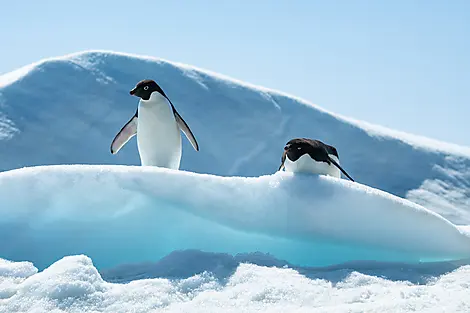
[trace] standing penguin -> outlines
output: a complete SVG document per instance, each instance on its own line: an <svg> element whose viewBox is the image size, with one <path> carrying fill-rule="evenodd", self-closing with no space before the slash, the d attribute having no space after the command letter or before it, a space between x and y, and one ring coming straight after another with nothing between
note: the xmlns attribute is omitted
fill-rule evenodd
<svg viewBox="0 0 470 313"><path fill-rule="evenodd" d="M354 181L339 164L339 158L338 153L335 147L326 144L318 140L314 140L306 138L296 138L291 140L285 145L281 160L281 164L278 170L284 169L289 172L304 172L327 175L339 178L341 178L340 171L351 180Z"/></svg>
<svg viewBox="0 0 470 313"><path fill-rule="evenodd" d="M147 79L141 81L130 91L130 95L136 96L140 98L137 110L133 117L127 122L117 134L113 140L111 146L111 153L116 154L133 136L137 135L137 141L138 149L142 166L156 166L179 170L182 152L182 146L180 130L184 133L196 151L199 151L199 146L194 136L189 127L176 110L170 100L158 84L152 80Z"/></svg>

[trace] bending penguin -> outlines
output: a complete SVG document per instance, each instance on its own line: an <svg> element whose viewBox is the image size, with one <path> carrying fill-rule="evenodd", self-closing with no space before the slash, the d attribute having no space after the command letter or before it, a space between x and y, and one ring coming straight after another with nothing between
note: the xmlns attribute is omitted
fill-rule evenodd
<svg viewBox="0 0 470 313"><path fill-rule="evenodd" d="M137 141L138 149L142 166L156 166L179 170L182 152L182 144L180 130L184 133L195 150L199 152L199 146L192 132L187 124L179 114L170 100L158 84L154 80L147 79L139 82L130 92L130 94L140 98L137 110L133 117L127 122L117 134L113 140L110 148L112 154L116 154L133 136L137 135Z"/></svg>
<svg viewBox="0 0 470 313"><path fill-rule="evenodd" d="M321 174L341 178L341 174L340 171L352 181L354 181L344 169L340 165L338 153L335 147L326 144L318 140L314 140L306 138L296 138L291 140L285 145L281 160L281 164L278 170L279 171L284 168L287 172L306 172L316 174Z"/></svg>

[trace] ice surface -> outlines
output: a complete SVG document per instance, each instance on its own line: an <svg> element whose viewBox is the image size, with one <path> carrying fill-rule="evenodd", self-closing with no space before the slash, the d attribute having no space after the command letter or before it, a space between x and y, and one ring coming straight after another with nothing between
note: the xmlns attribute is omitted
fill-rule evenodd
<svg viewBox="0 0 470 313"><path fill-rule="evenodd" d="M284 172L258 177L226 177L150 167L130 166L104 166L69 165L24 168L0 173L0 250L4 258L17 261L29 260L41 269L64 256L83 253L90 257L99 268L109 267L128 262L154 261L178 249L196 249L209 252L239 253L259 251L300 266L325 266L360 260L412 262L456 260L470 257L470 238L451 223L435 213L420 206L378 190L342 179L312 175L296 175Z"/></svg>
<svg viewBox="0 0 470 313"><path fill-rule="evenodd" d="M469 203L470 199L470 148L458 146L404 133L340 116L296 97L281 92L255 86L204 70L160 59L105 51L89 51L41 61L0 77L0 171L27 166L51 164L115 164L138 165L139 161L134 138L116 155L110 155L109 146L116 133L135 112L137 100L127 94L137 81L146 78L153 78L160 84L192 129L200 145L200 152L195 152L187 140L183 140L182 170L220 175L257 176L272 174L278 168L283 145L293 137L308 137L322 140L336 146L345 169L359 182L417 202L460 225L470 225Z"/></svg>

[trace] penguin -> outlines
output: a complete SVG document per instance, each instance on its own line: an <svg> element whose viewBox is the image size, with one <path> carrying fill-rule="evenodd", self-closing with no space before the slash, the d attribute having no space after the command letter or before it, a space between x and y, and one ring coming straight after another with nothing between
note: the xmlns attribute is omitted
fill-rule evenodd
<svg viewBox="0 0 470 313"><path fill-rule="evenodd" d="M140 98L136 112L126 124L121 129L116 135L111 144L110 150L112 154L116 154L133 136L137 135L137 140L138 150L142 166L156 166L179 170L182 152L182 142L180 130L185 134L195 151L199 151L199 146L191 130L160 86L154 80L146 79L137 83L135 87L129 91L130 95Z"/></svg>
<svg viewBox="0 0 470 313"><path fill-rule="evenodd" d="M332 176L337 178L341 178L341 174L340 171L352 181L354 182L353 178L340 166L339 157L336 147L326 144L319 140L314 140L306 138L295 138L286 143L281 159L281 163L278 170L279 171L283 169L289 172L306 172L316 174L320 174Z"/></svg>

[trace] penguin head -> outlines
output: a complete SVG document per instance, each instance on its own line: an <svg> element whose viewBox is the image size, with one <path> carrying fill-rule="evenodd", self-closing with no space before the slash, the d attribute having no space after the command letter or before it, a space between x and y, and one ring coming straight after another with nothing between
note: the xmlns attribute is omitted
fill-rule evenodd
<svg viewBox="0 0 470 313"><path fill-rule="evenodd" d="M320 159L325 159L322 153L327 156L326 152L321 149L316 143L317 142L304 138L294 138L285 144L281 158L281 164L278 170L281 170L284 166L286 159L290 160L291 162L295 162L305 155L310 158L316 161L320 161Z"/></svg>
<svg viewBox="0 0 470 313"><path fill-rule="evenodd" d="M291 161L295 161L299 159L302 155L308 154L312 157L315 156L317 160L317 155L323 152L321 148L314 145L307 139L301 138L291 139L285 146L284 149L284 153Z"/></svg>
<svg viewBox="0 0 470 313"><path fill-rule="evenodd" d="M149 79L145 79L137 83L135 87L131 90L130 91L130 95L133 95L138 97L144 100L149 100L151 95L153 92L157 92L161 94L165 97L167 96L165 94L159 85L153 80Z"/></svg>

